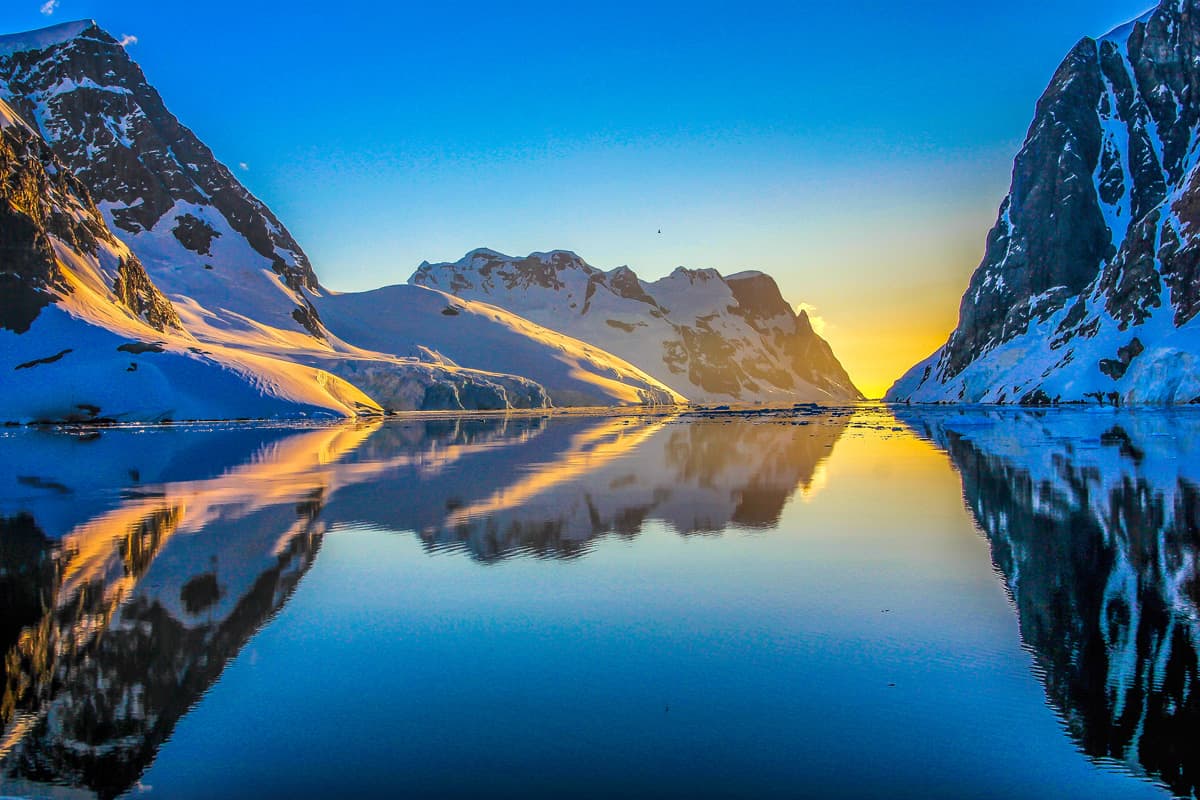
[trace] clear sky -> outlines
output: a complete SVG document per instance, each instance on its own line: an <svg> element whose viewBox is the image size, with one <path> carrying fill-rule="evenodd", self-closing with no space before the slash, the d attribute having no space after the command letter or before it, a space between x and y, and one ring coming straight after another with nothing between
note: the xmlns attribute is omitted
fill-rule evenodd
<svg viewBox="0 0 1200 800"><path fill-rule="evenodd" d="M164 3L159 0L6 0L0 7L0 31L18 31L91 16L114 36L136 36L129 49L174 112L275 211L310 255L323 284L348 291L404 281L420 261L453 260L481 245L521 256L534 250L571 249L602 269L626 264L654 280L679 265L733 272L756 267L775 275L790 302L809 305L850 374L868 395L879 395L903 370L936 348L956 323L958 300L980 256L1037 100L1060 60L1081 36L1101 34L1152 6L1151 0L1013 0L1005 2L709 3L245 2Z"/></svg>

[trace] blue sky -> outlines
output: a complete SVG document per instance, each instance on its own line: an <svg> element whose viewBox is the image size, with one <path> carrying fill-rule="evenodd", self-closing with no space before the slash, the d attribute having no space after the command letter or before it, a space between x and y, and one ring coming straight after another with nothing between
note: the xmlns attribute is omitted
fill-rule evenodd
<svg viewBox="0 0 1200 800"><path fill-rule="evenodd" d="M860 3L323 3L213 2L189 4L115 0L59 0L52 14L42 14L43 0L7 0L0 12L0 29L12 32L90 16L115 35L137 36L130 50L171 108L280 216L312 258L323 283L337 290L362 289L405 280L420 260L453 260L478 245L516 254L566 247L604 269L628 263L645 278L657 278L679 264L731 272L756 267L775 275L789 300L813 306L840 358L868 393L879 393L903 369L938 346L956 320L958 298L978 260L1036 101L1061 58L1082 35L1098 35L1149 8L1147 0Z"/></svg>

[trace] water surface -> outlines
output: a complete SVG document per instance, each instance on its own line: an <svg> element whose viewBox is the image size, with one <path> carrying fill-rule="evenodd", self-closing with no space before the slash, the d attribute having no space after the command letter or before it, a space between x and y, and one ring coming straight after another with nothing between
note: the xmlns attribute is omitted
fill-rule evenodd
<svg viewBox="0 0 1200 800"><path fill-rule="evenodd" d="M4 650L0 793L31 796L306 797L649 795L668 797L1190 797L1197 788L1197 548L1200 544L1200 415L1186 411L897 411L866 407L817 413L410 419L322 427L204 426L65 432L11 430L0 433L0 646Z"/></svg>

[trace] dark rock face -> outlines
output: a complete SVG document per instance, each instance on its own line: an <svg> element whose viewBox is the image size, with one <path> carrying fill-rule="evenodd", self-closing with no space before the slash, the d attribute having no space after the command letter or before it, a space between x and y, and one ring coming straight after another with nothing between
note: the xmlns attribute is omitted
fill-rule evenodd
<svg viewBox="0 0 1200 800"><path fill-rule="evenodd" d="M790 316L794 314L791 307L783 297L774 279L764 273L748 273L744 275L729 276L726 280L737 303L738 313L748 319L767 320L780 315Z"/></svg>
<svg viewBox="0 0 1200 800"><path fill-rule="evenodd" d="M0 327L19 333L26 332L45 306L53 302L55 293L67 293L69 289L59 268L49 236L50 228L69 233L73 227L51 200L55 189L70 191L80 188L67 176L52 176L45 168L53 162L36 134L18 124L13 124L0 131L0 251L3 255L3 267L0 271Z"/></svg>
<svg viewBox="0 0 1200 800"><path fill-rule="evenodd" d="M176 217L177 224L172 232L184 247L201 255L210 255L212 241L221 235L206 222L191 214L185 214Z"/></svg>
<svg viewBox="0 0 1200 800"><path fill-rule="evenodd" d="M83 183L63 165L34 131L17 121L0 128L0 250L3 254L0 285L0 327L19 333L26 332L45 306L71 291L59 265L51 237L79 254L96 257L99 242L120 246L106 226ZM120 259L113 287L116 300L133 314L160 331L181 326L174 308L151 282L135 256Z"/></svg>
<svg viewBox="0 0 1200 800"><path fill-rule="evenodd" d="M1087 340L1115 325L1120 332L1139 327L1167 305L1178 329L1200 312L1200 246L1195 237L1200 221L1200 177L1195 156L1200 105L1200 0L1164 0L1155 10L1099 39L1085 38L1067 55L1039 103L1025 143L1015 161L1011 190L988 237L985 255L961 302L959 324L931 364L933 384L947 385L981 358L1065 310L1053 334L1053 348L1074 355L1077 374L1101 370L1099 354L1088 353L1084 364L1078 357L1088 351ZM907 376L898 385L893 399L906 399L925 383ZM1022 389L1035 390L1041 379L1032 373L1021 380Z"/></svg>
<svg viewBox="0 0 1200 800"><path fill-rule="evenodd" d="M636 300L656 308L657 304L654 300L643 288L635 272L627 267L617 267L608 276L608 286L618 295L623 298Z"/></svg>
<svg viewBox="0 0 1200 800"><path fill-rule="evenodd" d="M318 290L318 282L306 255L272 212L247 191L207 147L166 108L161 98L126 51L113 37L92 23L71 39L42 49L16 52L0 58L0 95L37 126L56 154L107 209L117 230L137 252L136 234L157 226L179 202L222 217L293 293L306 320L314 313L303 292ZM192 213L166 218L184 248L205 255L218 231ZM317 323L300 323L311 331L321 331Z"/></svg>
<svg viewBox="0 0 1200 800"><path fill-rule="evenodd" d="M182 329L182 325L174 308L151 281L136 256L120 259L116 280L113 288L118 300L137 316L141 317L156 330L164 331L169 328Z"/></svg>
<svg viewBox="0 0 1200 800"><path fill-rule="evenodd" d="M1028 301L1052 288L1065 287L1071 295L1078 294L1095 276L1100 261L1110 246L1109 235L1094 191L1076 191L1072 188L1085 177L1090 184L1100 156L1100 125L1095 112L1102 90L1094 40L1080 41L1060 67L1038 106L1037 117L1014 167L1012 191L1001 207L1000 218L989 236L984 261L973 276L960 309L960 323L946 347L943 364L947 375L955 375L984 351L1025 331L1030 320ZM1058 310L1054 304L1043 311Z"/></svg>
<svg viewBox="0 0 1200 800"><path fill-rule="evenodd" d="M1105 359L1100 362L1100 370L1115 380L1119 379L1125 374L1134 358L1144 352L1144 346L1138 337L1134 337L1129 344L1119 348L1115 359Z"/></svg>

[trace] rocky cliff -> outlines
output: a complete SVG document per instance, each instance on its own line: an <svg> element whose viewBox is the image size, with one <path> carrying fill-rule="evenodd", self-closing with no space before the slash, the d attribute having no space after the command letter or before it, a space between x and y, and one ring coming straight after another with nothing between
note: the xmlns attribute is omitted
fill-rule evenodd
<svg viewBox="0 0 1200 800"><path fill-rule="evenodd" d="M1011 190L987 239L986 253L961 302L959 324L945 345L902 377L887 395L893 401L1051 404L1056 401L1159 403L1188 403L1200 398L1200 250L1200 173L1197 169L1200 71L1200 4L1195 0L1165 0L1156 9L1100 38L1084 38L1068 53L1039 102L1025 143L1015 161Z"/></svg>

